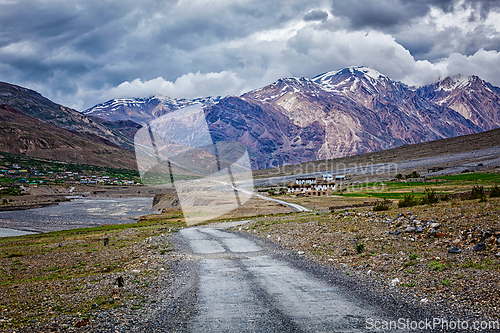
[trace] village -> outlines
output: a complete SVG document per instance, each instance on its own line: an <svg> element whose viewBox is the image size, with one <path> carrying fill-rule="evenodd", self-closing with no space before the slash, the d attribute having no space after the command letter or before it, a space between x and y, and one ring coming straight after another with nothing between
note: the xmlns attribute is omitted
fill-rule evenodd
<svg viewBox="0 0 500 333"><path fill-rule="evenodd" d="M321 178L311 177L296 178L295 183L287 186L287 190L288 194L293 194L299 196L327 196L332 195L334 191L338 190L341 185L342 184L350 179L347 175L338 175L334 176L330 174L324 174Z"/></svg>
<svg viewBox="0 0 500 333"><path fill-rule="evenodd" d="M56 161L24 156L18 156L6 153L0 154L0 195L19 195L26 194L27 189L36 187L49 185L68 186L85 185L96 186L100 185L119 186L125 185L130 186L140 185L140 178L137 171L111 168Z"/></svg>

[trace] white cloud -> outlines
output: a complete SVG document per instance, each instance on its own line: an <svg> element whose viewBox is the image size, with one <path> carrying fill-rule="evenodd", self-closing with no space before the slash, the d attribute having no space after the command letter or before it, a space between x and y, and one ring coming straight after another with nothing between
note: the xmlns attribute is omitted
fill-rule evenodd
<svg viewBox="0 0 500 333"><path fill-rule="evenodd" d="M497 86L500 86L500 52L494 51L485 51L484 49L480 49L474 54L470 56L466 56L456 53L450 54L450 56L441 60L435 64L435 67L440 69L442 72L442 76L452 76L460 74L465 76L476 75L485 80Z"/></svg>
<svg viewBox="0 0 500 333"><path fill-rule="evenodd" d="M398 80L410 85L420 85L430 83L440 77L459 75L477 75L495 85L500 85L500 52L480 50L473 55L466 56L456 53L433 63L426 60L417 60L389 34L374 31L368 32L331 31L308 26L301 29L285 44L281 41L255 41L253 36L246 40L240 40L238 51L231 56L253 59L244 66L218 72L185 74L172 81L159 77L145 81L138 78L130 82L126 81L95 96L94 99L102 101L114 98L131 97L146 97L158 94L176 98L191 98L221 95L238 95L271 83L279 78L287 76L302 76L311 77L322 72L334 70L353 65L364 65L373 68L395 80ZM269 58L273 60L265 61L260 58ZM228 45L219 44L222 49Z"/></svg>
<svg viewBox="0 0 500 333"><path fill-rule="evenodd" d="M238 94L246 82L238 77L235 73L230 71L225 71L218 73L209 73L203 74L199 72L195 73L189 73L177 78L174 82L166 80L162 77L159 77L143 82L139 77L131 82L126 81L115 87L108 90L101 95L101 98L108 99L126 97L148 97L154 95L163 95L175 98L193 98L207 96Z"/></svg>

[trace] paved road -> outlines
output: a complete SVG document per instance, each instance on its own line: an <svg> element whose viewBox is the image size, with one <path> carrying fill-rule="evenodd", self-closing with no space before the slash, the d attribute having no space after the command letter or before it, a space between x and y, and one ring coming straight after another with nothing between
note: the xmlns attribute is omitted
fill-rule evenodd
<svg viewBox="0 0 500 333"><path fill-rule="evenodd" d="M381 310L369 306L362 301L347 294L328 280L319 278L293 265L285 260L278 259L256 242L235 233L212 227L194 227L181 230L180 234L186 239L197 262L198 292L196 307L196 314L189 324L189 331L194 332L365 332L366 318L381 318L383 315Z"/></svg>

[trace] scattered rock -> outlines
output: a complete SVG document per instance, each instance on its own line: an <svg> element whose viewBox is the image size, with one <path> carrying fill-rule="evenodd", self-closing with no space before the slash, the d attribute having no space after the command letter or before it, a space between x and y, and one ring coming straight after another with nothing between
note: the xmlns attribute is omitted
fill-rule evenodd
<svg viewBox="0 0 500 333"><path fill-rule="evenodd" d="M434 229L436 229L440 227L440 224L438 223L430 223L429 228Z"/></svg>
<svg viewBox="0 0 500 333"><path fill-rule="evenodd" d="M477 251L482 251L486 250L486 246L485 243L478 243L480 244L476 244L473 248L473 251L479 252Z"/></svg>
<svg viewBox="0 0 500 333"><path fill-rule="evenodd" d="M124 286L124 280L122 276L120 276L116 278L115 284L119 287L120 287L120 288Z"/></svg>
<svg viewBox="0 0 500 333"><path fill-rule="evenodd" d="M390 285L394 287L395 286L399 285L400 281L399 278L394 278L396 279L391 280Z"/></svg>
<svg viewBox="0 0 500 333"><path fill-rule="evenodd" d="M116 284L113 288L112 293L112 298L115 299L119 299L120 297L120 289Z"/></svg>
<svg viewBox="0 0 500 333"><path fill-rule="evenodd" d="M462 252L463 251L459 248L455 246L451 248L447 251L450 253L457 254Z"/></svg>
<svg viewBox="0 0 500 333"><path fill-rule="evenodd" d="M415 232L416 228L412 227L409 227L405 229L404 232L407 233Z"/></svg>
<svg viewBox="0 0 500 333"><path fill-rule="evenodd" d="M88 324L89 322L89 320L87 319L83 319L74 323L74 326L78 328L78 327L82 327Z"/></svg>

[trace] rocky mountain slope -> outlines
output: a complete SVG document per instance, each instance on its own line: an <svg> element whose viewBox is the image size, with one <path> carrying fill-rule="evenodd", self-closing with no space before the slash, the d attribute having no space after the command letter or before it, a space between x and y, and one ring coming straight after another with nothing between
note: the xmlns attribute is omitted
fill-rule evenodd
<svg viewBox="0 0 500 333"><path fill-rule="evenodd" d="M97 105L84 111L83 114L108 120L108 121L131 120L140 124L147 123L154 119L158 118L165 114L181 108L197 104L209 105L219 101L221 97L212 97L193 99L176 99L158 95L147 98L130 98L114 99Z"/></svg>
<svg viewBox="0 0 500 333"><path fill-rule="evenodd" d="M452 78L448 77L440 80L432 84L418 88L416 91L419 95L439 105L451 108L484 130L492 129L500 127L500 88L494 86L476 76L466 77L459 76Z"/></svg>
<svg viewBox="0 0 500 333"><path fill-rule="evenodd" d="M96 137L100 137L120 146L125 147L132 148L133 144L132 140L115 128L109 127L99 118L92 119L73 109L54 103L37 92L26 88L2 82L0 82L0 104L10 105L11 107L15 108L32 117L61 128L77 132L87 136L89 138Z"/></svg>
<svg viewBox="0 0 500 333"><path fill-rule="evenodd" d="M109 101L84 111L85 114L101 117L108 121L127 120L144 123L180 108L197 103L204 105L206 120L214 140L237 141L247 145L254 170L281 165L346 156L381 150L405 145L482 132L500 126L500 89L476 77L464 78L446 78L430 85L418 88L410 87L401 82L394 81L372 69L360 66L322 74L311 79L303 78L283 78L269 85L242 95L194 100L179 100L158 96L145 99L123 99Z"/></svg>
<svg viewBox="0 0 500 333"><path fill-rule="evenodd" d="M8 105L0 105L0 151L18 154L25 154L29 156L46 158L78 163L132 169L136 168L135 154L130 150L122 148L102 138L89 133L83 136L76 132L58 127L30 116Z"/></svg>

